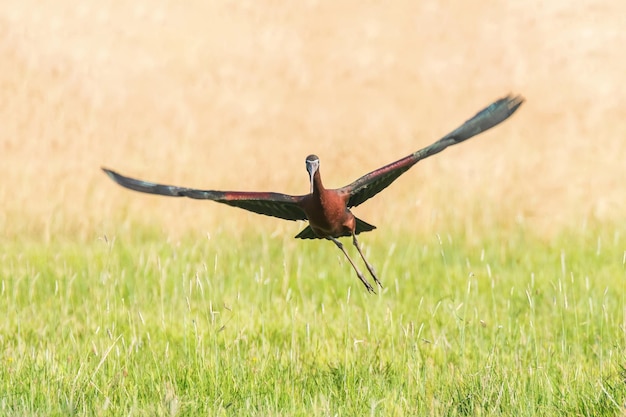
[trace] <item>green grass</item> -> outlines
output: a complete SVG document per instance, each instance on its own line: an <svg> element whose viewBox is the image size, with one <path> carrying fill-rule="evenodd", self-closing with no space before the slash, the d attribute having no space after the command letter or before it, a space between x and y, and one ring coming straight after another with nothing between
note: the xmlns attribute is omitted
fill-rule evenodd
<svg viewBox="0 0 626 417"><path fill-rule="evenodd" d="M259 234L238 239L219 233L210 239L194 235L172 244L157 232L139 227L112 240L94 237L92 241L3 242L0 248L0 415L301 415L450 415L579 416L623 415L626 398L626 297L625 236L613 227L598 225L595 230L568 233L546 242L521 230L470 239L459 233L416 237L378 232L365 235L362 240L387 289L378 295L368 295L332 243L295 241L288 236L266 237Z"/></svg>

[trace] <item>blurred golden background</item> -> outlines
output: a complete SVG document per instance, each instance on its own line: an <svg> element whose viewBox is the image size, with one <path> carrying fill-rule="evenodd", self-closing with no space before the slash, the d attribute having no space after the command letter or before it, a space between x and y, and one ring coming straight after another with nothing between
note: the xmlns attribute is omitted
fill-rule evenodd
<svg viewBox="0 0 626 417"><path fill-rule="evenodd" d="M87 239L136 223L154 224L172 237L192 230L210 233L218 227L241 231L252 228L296 234L302 226L252 214L216 203L142 195L120 188L101 173L101 165L131 176L171 184L226 190L267 190L297 194L309 192L304 159L310 152L319 155L326 187L339 187L376 168L433 142L494 100L508 93L521 93L528 99L520 111L498 128L418 164L378 197L354 210L358 216L384 230L428 231L441 229L452 219L473 234L484 228L523 224L540 235L597 221L624 219L626 204L626 58L625 3L594 1L513 2L401 1L389 3L346 0L333 2L219 1L174 2L154 0L96 2L11 0L0 7L0 230L5 238L29 237L47 239L58 235Z"/></svg>

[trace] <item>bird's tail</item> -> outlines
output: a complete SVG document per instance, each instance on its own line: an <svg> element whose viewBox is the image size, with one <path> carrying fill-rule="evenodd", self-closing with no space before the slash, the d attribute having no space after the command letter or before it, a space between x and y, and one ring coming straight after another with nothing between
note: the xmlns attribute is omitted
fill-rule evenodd
<svg viewBox="0 0 626 417"><path fill-rule="evenodd" d="M354 218L356 219L356 227L355 234L360 234L358 233L370 231L376 229L376 227L358 218ZM311 228L312 227L308 226L299 233L295 238L304 239L321 239L324 237L317 236ZM349 234L345 235L349 237Z"/></svg>
<svg viewBox="0 0 626 417"><path fill-rule="evenodd" d="M360 234L358 233L370 231L376 229L376 226L374 226L358 218L356 218L356 229L355 234Z"/></svg>

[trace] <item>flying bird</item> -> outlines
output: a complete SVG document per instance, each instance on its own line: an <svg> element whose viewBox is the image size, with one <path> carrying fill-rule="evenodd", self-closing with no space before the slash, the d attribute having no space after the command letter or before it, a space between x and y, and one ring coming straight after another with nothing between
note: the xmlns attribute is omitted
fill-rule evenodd
<svg viewBox="0 0 626 417"><path fill-rule="evenodd" d="M289 220L308 220L308 226L294 237L302 239L327 239L333 242L343 253L351 264L360 280L369 292L375 293L374 288L355 264L338 238L347 236L352 238L353 243L376 284L382 289L382 285L373 267L366 259L357 240L357 234L375 229L372 225L354 216L350 209L363 203L383 190L419 161L438 153L450 146L460 143L497 125L511 116L524 101L524 97L509 95L494 102L479 112L459 127L432 144L407 156L364 175L350 184L338 189L328 189L323 186L320 171L320 161L317 155L308 155L305 161L310 183L310 194L296 196L272 192L254 192L203 190L148 182L124 176L106 168L101 168L113 181L126 188L141 192L169 196L211 200L257 213Z"/></svg>

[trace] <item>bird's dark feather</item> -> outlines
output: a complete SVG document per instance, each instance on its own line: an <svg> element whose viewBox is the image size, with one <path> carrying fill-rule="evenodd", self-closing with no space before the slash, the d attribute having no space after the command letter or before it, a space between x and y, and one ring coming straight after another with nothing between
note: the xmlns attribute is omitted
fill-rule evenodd
<svg viewBox="0 0 626 417"><path fill-rule="evenodd" d="M267 192L248 192L201 190L154 183L123 176L103 167L104 172L114 181L124 187L141 192L169 196L211 200L257 213L289 220L306 220L307 218L303 210L299 207L298 203L303 196L293 196L284 194Z"/></svg>
<svg viewBox="0 0 626 417"><path fill-rule="evenodd" d="M361 204L387 187L401 175L421 160L440 152L452 145L460 143L497 125L512 115L525 100L520 96L508 96L498 100L482 110L459 127L436 142L401 159L369 173L337 191L350 193L350 197L347 206L352 207Z"/></svg>
<svg viewBox="0 0 626 417"><path fill-rule="evenodd" d="M356 227L355 234L357 235L360 233L370 231L376 229L376 227L360 219L355 217L356 223ZM295 236L295 238L304 239L322 239L326 237L317 236L310 226L305 227L299 234ZM351 236L348 232L345 236Z"/></svg>
<svg viewBox="0 0 626 417"><path fill-rule="evenodd" d="M508 96L493 103L457 128L436 142L401 159L369 173L350 184L334 191L342 194L346 193L350 195L347 207L357 206L379 193L419 161L442 151L449 146L462 142L497 125L511 116L525 100L520 96ZM294 196L285 194L268 192L249 192L202 190L154 183L123 176L113 171L103 168L104 172L113 180L122 186L140 192L169 196L211 200L257 213L289 220L308 220L300 205L306 196ZM357 218L356 234L376 228ZM295 237L306 239L317 237L309 226Z"/></svg>

